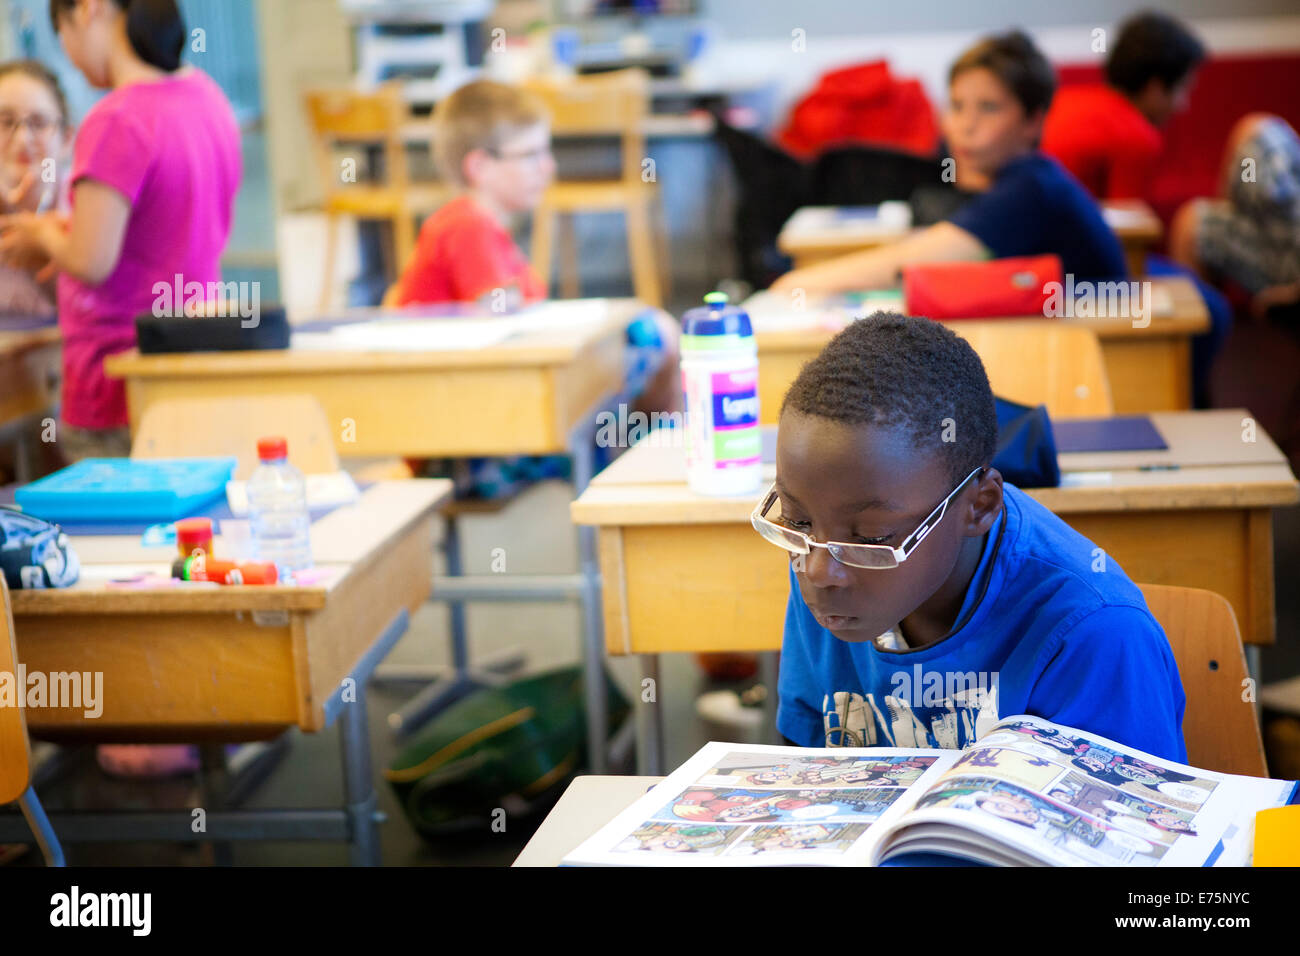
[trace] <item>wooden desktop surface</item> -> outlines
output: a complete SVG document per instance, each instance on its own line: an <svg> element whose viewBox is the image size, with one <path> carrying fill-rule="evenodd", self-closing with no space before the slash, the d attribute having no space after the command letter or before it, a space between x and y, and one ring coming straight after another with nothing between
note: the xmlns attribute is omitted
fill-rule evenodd
<svg viewBox="0 0 1300 956"><path fill-rule="evenodd" d="M1064 486L1026 491L1097 545L1136 582L1202 587L1224 595L1235 609L1245 642L1265 645L1275 640L1272 509L1300 501L1300 488L1278 446L1257 426L1252 441L1243 441L1243 409L1156 414L1150 416L1170 447L1166 451L1060 455ZM570 509L575 522L598 528L608 651L614 654L684 651L762 650L779 648L788 586L788 560L753 531L749 518L759 493L730 499L696 495L686 487L683 450L644 443L630 450L597 477ZM773 480L774 466L764 468L764 483Z"/></svg>
<svg viewBox="0 0 1300 956"><path fill-rule="evenodd" d="M383 630L403 609L413 614L430 594L436 509L451 497L451 483L443 479L376 483L356 503L336 508L312 524L310 532L313 561L329 575L311 586L176 587L147 590L109 589L105 581L145 569L167 575L175 548L143 548L138 535L74 536L71 543L82 564L82 580L68 589L11 591L18 657L30 672L100 672L103 676L103 715L88 719L81 709L29 708L28 729L36 737L133 741L221 739L248 740L270 736L291 725L312 732L324 727L323 705ZM222 537L216 537L214 551L222 554Z"/></svg>
<svg viewBox="0 0 1300 956"><path fill-rule="evenodd" d="M414 457L562 453L568 448L568 433L598 401L620 391L624 378L625 326L639 306L630 300L611 300L603 321L524 332L496 344L475 348L410 351L323 351L295 348L275 351L141 355L134 350L106 359L107 374L125 379L133 430L150 403L173 398L306 393L320 401L336 430L336 446L340 455L356 457L394 455Z"/></svg>

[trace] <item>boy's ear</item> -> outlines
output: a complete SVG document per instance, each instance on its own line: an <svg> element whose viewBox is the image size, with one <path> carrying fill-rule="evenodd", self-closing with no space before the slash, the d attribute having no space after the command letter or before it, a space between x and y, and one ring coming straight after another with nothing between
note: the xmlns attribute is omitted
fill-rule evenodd
<svg viewBox="0 0 1300 956"><path fill-rule="evenodd" d="M486 163L491 161L491 155L482 147L473 149L466 153L461 162L461 176L463 181L472 188L477 186L482 178Z"/></svg>
<svg viewBox="0 0 1300 956"><path fill-rule="evenodd" d="M966 532L967 536L976 537L983 535L990 529L1003 507L1003 478L998 470L990 466L976 480L976 494L972 502L968 517Z"/></svg>

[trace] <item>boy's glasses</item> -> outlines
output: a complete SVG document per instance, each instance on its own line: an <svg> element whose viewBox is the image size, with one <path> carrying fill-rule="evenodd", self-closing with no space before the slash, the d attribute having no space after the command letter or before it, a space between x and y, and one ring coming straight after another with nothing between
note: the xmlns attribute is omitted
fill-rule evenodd
<svg viewBox="0 0 1300 956"><path fill-rule="evenodd" d="M28 131L35 139L42 140L48 137L61 126L60 120L47 114L33 113L22 117L14 112L0 112L0 138L7 139L11 138L19 128L25 126Z"/></svg>
<svg viewBox="0 0 1300 956"><path fill-rule="evenodd" d="M485 150L497 160L508 161L524 161L539 162L553 154L550 145L530 150L509 152L490 147Z"/></svg>
<svg viewBox="0 0 1300 956"><path fill-rule="evenodd" d="M751 513L751 522L756 531L767 540L793 554L810 555L812 547L825 548L835 560L844 565L868 569L887 569L899 566L942 519L949 503L967 484L974 477L984 471L983 465L973 470L953 490L898 547L841 542L818 543L806 534L779 522L783 518L768 519L767 514L779 500L775 482Z"/></svg>

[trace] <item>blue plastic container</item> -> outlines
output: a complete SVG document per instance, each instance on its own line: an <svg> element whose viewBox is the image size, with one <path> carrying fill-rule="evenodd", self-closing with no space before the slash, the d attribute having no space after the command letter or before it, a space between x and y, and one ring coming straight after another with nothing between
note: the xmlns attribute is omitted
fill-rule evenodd
<svg viewBox="0 0 1300 956"><path fill-rule="evenodd" d="M53 522L89 522L114 521L168 522L192 515L224 496L226 483L230 480L237 462L235 457L160 459L99 458L85 459L17 490L14 501L26 512Z"/></svg>

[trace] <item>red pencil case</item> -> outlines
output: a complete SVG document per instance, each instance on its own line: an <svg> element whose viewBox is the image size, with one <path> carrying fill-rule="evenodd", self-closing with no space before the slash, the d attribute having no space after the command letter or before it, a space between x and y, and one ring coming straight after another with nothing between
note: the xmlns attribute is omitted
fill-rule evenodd
<svg viewBox="0 0 1300 956"><path fill-rule="evenodd" d="M1014 317L1044 314L1044 305L1051 292L1050 283L1057 283L1058 295L1063 272L1060 258L1054 255L1018 257L977 262L930 263L907 266L902 270L905 307L908 315L929 317L936 320L970 318Z"/></svg>

